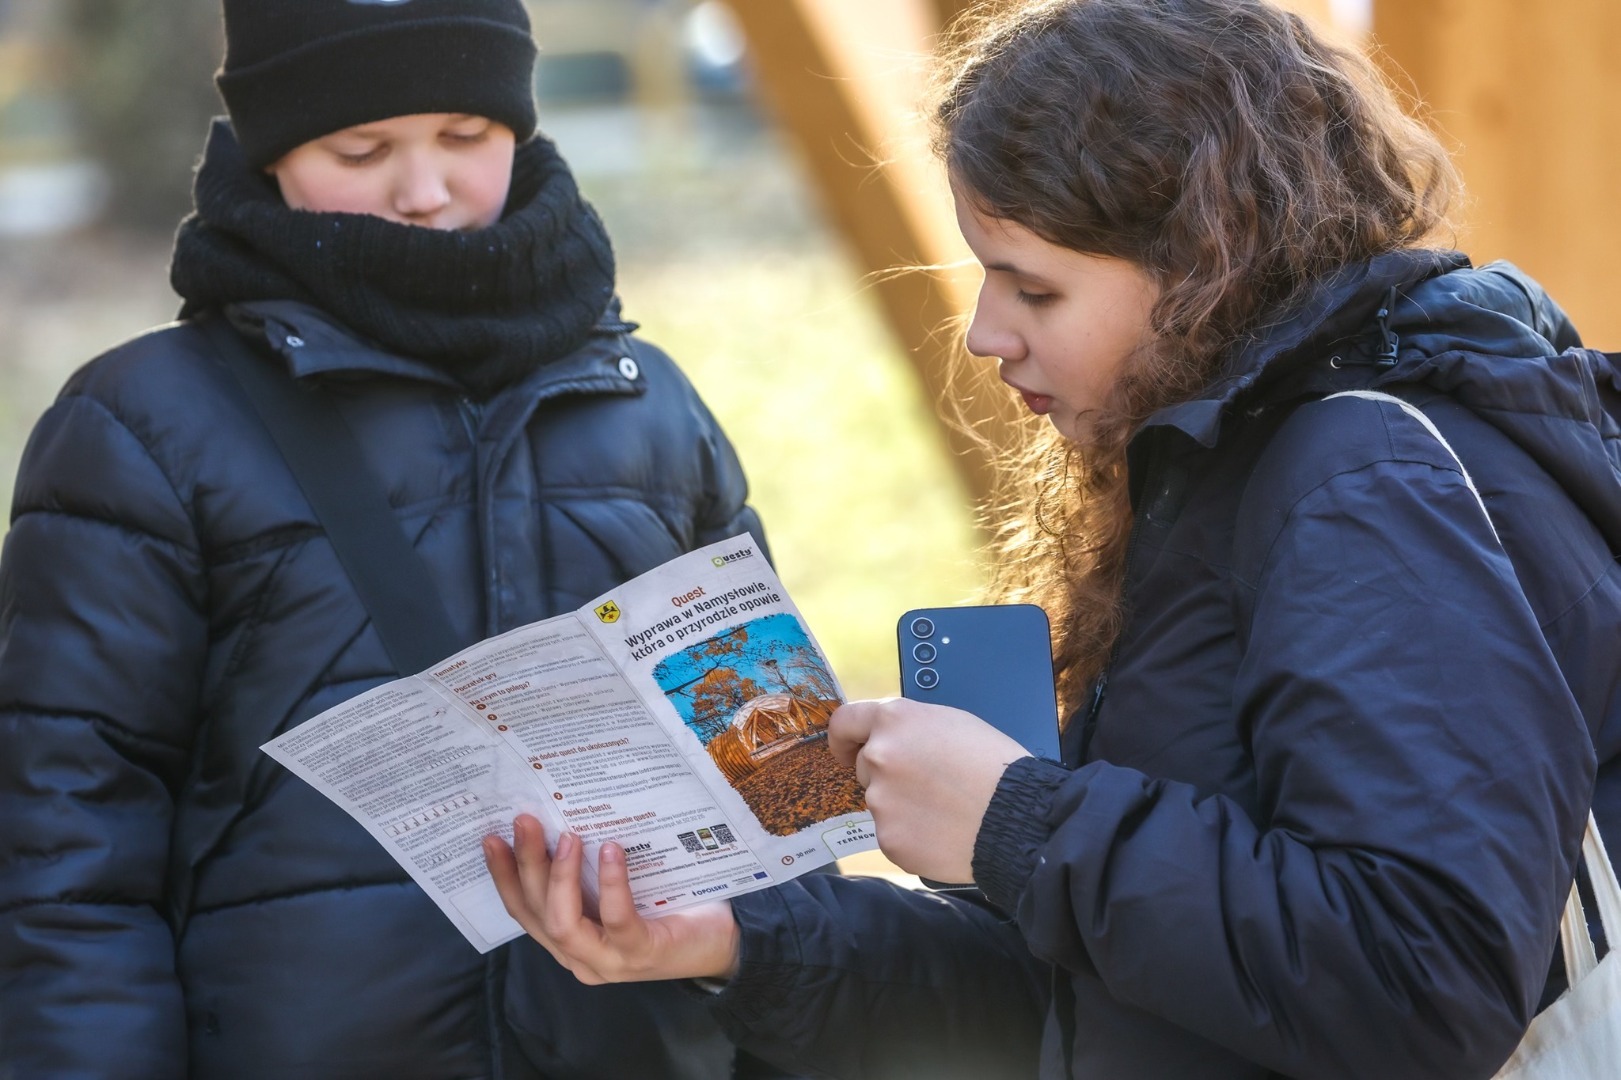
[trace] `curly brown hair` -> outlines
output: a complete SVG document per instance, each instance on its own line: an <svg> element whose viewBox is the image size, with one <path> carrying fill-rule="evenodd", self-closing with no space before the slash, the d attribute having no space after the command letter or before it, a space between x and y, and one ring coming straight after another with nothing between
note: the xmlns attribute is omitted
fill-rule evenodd
<svg viewBox="0 0 1621 1080"><path fill-rule="evenodd" d="M1199 394L1243 342L1285 316L1311 283L1340 268L1420 243L1441 229L1460 182L1445 152L1429 130L1404 112L1391 88L1365 56L1327 41L1297 16L1259 0L1035 0L977 8L958 23L944 55L934 143L956 190L980 213L1020 224L1051 243L1082 252L1127 259L1154 275L1162 291L1150 318L1152 338L1135 352L1085 445L1067 442L1045 425L1002 458L1003 484L991 511L997 527L993 592L998 599L1041 603L1052 618L1060 697L1069 710L1106 661L1123 619L1120 596L1130 521L1124 450L1132 435L1156 410Z"/></svg>

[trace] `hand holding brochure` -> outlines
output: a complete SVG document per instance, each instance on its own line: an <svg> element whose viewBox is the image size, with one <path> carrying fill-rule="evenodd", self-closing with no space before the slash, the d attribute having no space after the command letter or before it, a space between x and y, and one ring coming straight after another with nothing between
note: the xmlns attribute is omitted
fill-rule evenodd
<svg viewBox="0 0 1621 1080"><path fill-rule="evenodd" d="M551 844L565 830L580 836L585 845L586 891L595 900L597 848L607 839L623 844L637 908L648 917L783 882L842 856L877 846L854 773L838 765L826 748L826 722L844 697L822 653L751 537L743 535L676 558L569 613L519 628L461 651L430 670L361 693L262 746L263 750L348 812L388 850L481 953L523 933L503 908L482 858L482 837L495 832L510 840L512 817L526 811L543 821Z"/></svg>

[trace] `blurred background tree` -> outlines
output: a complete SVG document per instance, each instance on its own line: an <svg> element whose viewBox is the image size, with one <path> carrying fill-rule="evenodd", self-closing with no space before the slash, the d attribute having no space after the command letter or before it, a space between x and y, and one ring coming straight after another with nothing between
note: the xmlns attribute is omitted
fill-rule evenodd
<svg viewBox="0 0 1621 1080"><path fill-rule="evenodd" d="M128 228L169 233L190 205L190 178L210 117L223 110L211 82L221 54L222 38L218 4L209 0L59 0L70 71L63 83L78 123L78 140L84 154L101 165L110 177L105 214Z"/></svg>

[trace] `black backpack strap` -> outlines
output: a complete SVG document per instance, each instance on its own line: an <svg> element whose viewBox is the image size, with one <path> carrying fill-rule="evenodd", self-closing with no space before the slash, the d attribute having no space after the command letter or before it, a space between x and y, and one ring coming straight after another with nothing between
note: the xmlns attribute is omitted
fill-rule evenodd
<svg viewBox="0 0 1621 1080"><path fill-rule="evenodd" d="M376 477L369 471L351 430L329 398L280 372L222 317L201 319L195 324L206 334L255 407L323 527L399 674L408 675L427 669L461 647L433 579L403 531Z"/></svg>

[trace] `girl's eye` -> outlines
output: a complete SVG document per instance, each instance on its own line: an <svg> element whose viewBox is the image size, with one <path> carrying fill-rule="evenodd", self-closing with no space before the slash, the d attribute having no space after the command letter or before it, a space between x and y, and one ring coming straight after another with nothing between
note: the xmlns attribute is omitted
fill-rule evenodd
<svg viewBox="0 0 1621 1080"><path fill-rule="evenodd" d="M1034 293L1021 289L1015 294L1019 303L1032 307L1043 307L1053 302L1056 298L1056 294L1046 293Z"/></svg>
<svg viewBox="0 0 1621 1080"><path fill-rule="evenodd" d="M489 128L483 128L473 132L457 131L446 132L444 136L446 140L452 143L462 145L473 145L484 142L488 138Z"/></svg>

